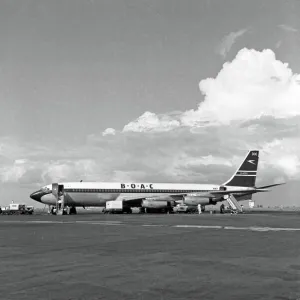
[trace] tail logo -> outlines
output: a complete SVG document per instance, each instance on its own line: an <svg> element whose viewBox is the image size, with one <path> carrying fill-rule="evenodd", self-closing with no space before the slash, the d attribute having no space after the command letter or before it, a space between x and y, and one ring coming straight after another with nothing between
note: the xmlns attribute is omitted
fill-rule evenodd
<svg viewBox="0 0 300 300"><path fill-rule="evenodd" d="M255 165L255 160L247 160L247 162L251 163L251 164Z"/></svg>

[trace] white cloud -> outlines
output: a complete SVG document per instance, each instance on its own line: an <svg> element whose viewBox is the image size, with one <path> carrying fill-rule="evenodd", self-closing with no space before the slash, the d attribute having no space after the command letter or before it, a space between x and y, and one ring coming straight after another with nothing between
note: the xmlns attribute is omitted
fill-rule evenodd
<svg viewBox="0 0 300 300"><path fill-rule="evenodd" d="M90 159L80 159L78 160L60 160L52 162L47 162L43 164L41 176L44 182L68 181L77 181L82 179L87 180L94 180L98 178L97 171L98 166L94 160Z"/></svg>
<svg viewBox="0 0 300 300"><path fill-rule="evenodd" d="M115 135L116 134L116 130L113 128L107 128L107 130L106 128L102 134L103 136L110 135Z"/></svg>
<svg viewBox="0 0 300 300"><path fill-rule="evenodd" d="M232 32L225 36L222 40L220 44L217 49L218 54L225 58L228 53L238 38L244 35L248 30L249 29L241 29L241 30L234 32Z"/></svg>
<svg viewBox="0 0 300 300"><path fill-rule="evenodd" d="M222 165L232 167L232 162L227 159L221 157L209 155L204 156L196 157L192 158L187 156L184 157L183 161L185 166L188 167L202 166L215 165Z"/></svg>
<svg viewBox="0 0 300 300"><path fill-rule="evenodd" d="M296 154L291 154L293 155L287 155L283 157L280 158L277 163L290 178L293 177L295 177L300 171L300 162L299 157L296 156Z"/></svg>
<svg viewBox="0 0 300 300"><path fill-rule="evenodd" d="M16 159L15 162L15 164L20 165L25 164L29 161L26 159Z"/></svg>
<svg viewBox="0 0 300 300"><path fill-rule="evenodd" d="M299 157L300 149L300 137L295 137L293 138L284 138L280 140L276 139L269 143L265 144L262 150L262 160L260 164L263 168L267 168L270 166L277 168L286 175L290 179L300 179L300 155Z"/></svg>
<svg viewBox="0 0 300 300"><path fill-rule="evenodd" d="M200 90L205 96L205 101L199 104L198 110L190 110L184 113L182 117L182 124L193 127L203 124L203 122L228 124L232 121L250 120L258 117L262 115L270 115L279 118L287 118L296 115L300 115L300 85L298 81L300 78L299 74L293 74L288 65L276 59L273 51L269 50L265 50L261 52L254 50L242 49L231 63L225 63L222 70L219 73L216 78L210 78L203 80L199 83Z"/></svg>
<svg viewBox="0 0 300 300"><path fill-rule="evenodd" d="M21 177L26 173L26 167L22 165L14 164L11 166L7 166L3 167L0 169L1 175L0 174L1 181L6 182L18 182Z"/></svg>
<svg viewBox="0 0 300 300"><path fill-rule="evenodd" d="M56 163L49 164L44 167L44 170L42 174L42 178L50 178L52 182L53 181L55 182L58 181L63 180L64 178L72 176L72 169L70 165L69 167L69 164L61 162L54 162Z"/></svg>
<svg viewBox="0 0 300 300"><path fill-rule="evenodd" d="M242 122L249 120L257 119L262 116L272 116L276 118L289 118L300 114L300 74L294 74L287 64L277 60L273 51L269 50L258 51L251 49L242 49L238 53L235 59L231 62L225 63L222 69L215 78L208 78L200 81L199 86L201 92L205 97L204 101L200 103L197 109L191 109L184 112L173 117L168 114L159 116L150 112L146 112L136 120L126 125L123 131L143 132L166 131L185 126L193 129L197 127L227 125L235 121Z"/></svg>
<svg viewBox="0 0 300 300"><path fill-rule="evenodd" d="M0 143L2 146L2 163L0 166L0 182L23 183L27 184L30 183L43 184L49 181L54 181L66 179L71 180L78 180L79 177L90 178L89 175L97 177L98 166L93 159L83 158L81 157L87 157L91 150L83 146L82 146L75 150L71 148L57 148L53 144L41 149L40 146L30 143L19 143L14 139L0 138Z"/></svg>
<svg viewBox="0 0 300 300"><path fill-rule="evenodd" d="M130 131L135 132L142 132L146 131L151 132L160 132L167 131L171 130L180 126L180 122L176 120L171 118L170 116L166 115L159 116L153 113L149 112L146 112L134 121L124 126L123 131L126 132Z"/></svg>

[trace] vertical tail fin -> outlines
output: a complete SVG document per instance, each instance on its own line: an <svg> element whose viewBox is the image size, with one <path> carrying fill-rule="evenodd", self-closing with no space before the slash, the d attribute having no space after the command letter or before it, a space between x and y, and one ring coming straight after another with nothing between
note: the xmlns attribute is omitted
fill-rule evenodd
<svg viewBox="0 0 300 300"><path fill-rule="evenodd" d="M229 186L250 187L254 187L256 179L258 163L259 159L259 151L257 150L250 150L247 154L246 158L244 160L235 173L228 181L222 185Z"/></svg>

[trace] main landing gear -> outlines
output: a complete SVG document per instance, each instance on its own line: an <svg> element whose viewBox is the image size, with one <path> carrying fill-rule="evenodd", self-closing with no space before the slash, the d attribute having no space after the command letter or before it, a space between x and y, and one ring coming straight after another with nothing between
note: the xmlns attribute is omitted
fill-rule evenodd
<svg viewBox="0 0 300 300"><path fill-rule="evenodd" d="M77 213L76 207L73 206L71 207L68 206L63 209L62 211L60 207L59 206L59 211L60 213L58 214L65 215L76 215ZM48 212L49 213L53 215L57 215L57 210L55 206L53 206L53 208L52 206Z"/></svg>

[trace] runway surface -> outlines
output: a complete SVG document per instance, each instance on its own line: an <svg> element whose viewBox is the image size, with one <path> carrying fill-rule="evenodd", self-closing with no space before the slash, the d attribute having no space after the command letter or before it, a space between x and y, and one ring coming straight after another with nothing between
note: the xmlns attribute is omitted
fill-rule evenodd
<svg viewBox="0 0 300 300"><path fill-rule="evenodd" d="M1 299L77 299L249 299L300 299L300 214L218 215L118 215L84 214L75 216L0 216L0 285Z"/></svg>

